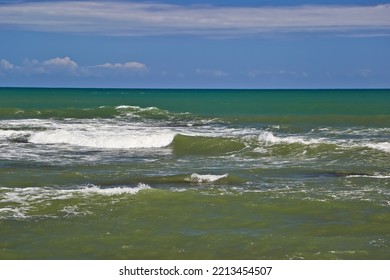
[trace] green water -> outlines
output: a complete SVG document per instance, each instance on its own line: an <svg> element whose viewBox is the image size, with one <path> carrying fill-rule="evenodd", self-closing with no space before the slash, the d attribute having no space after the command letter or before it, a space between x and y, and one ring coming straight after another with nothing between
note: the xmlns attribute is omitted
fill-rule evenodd
<svg viewBox="0 0 390 280"><path fill-rule="evenodd" d="M0 90L0 259L390 259L390 90L208 90L44 89L4 89Z"/></svg>

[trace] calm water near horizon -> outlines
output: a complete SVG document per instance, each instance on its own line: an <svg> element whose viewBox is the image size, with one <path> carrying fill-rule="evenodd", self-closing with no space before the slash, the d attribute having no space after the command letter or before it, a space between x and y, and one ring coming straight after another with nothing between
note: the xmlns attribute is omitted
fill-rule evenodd
<svg viewBox="0 0 390 280"><path fill-rule="evenodd" d="M0 88L0 259L390 259L390 90L213 90Z"/></svg>

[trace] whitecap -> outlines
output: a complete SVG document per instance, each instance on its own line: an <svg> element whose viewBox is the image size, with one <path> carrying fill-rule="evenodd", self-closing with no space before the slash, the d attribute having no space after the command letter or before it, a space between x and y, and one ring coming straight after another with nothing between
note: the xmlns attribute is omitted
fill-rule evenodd
<svg viewBox="0 0 390 280"><path fill-rule="evenodd" d="M360 175L356 174L358 175L347 175L346 178L371 178L382 179L386 179L390 178L390 175L378 175L380 174L376 175L375 174L373 175Z"/></svg>
<svg viewBox="0 0 390 280"><path fill-rule="evenodd" d="M158 148L165 147L171 144L176 134L174 132L167 130L151 131L151 129L137 131L136 129L124 131L119 126L118 128L107 130L109 129L104 130L104 129L96 131L91 130L87 131L80 130L70 131L62 129L60 130L44 131L36 133L30 136L29 142L36 144L67 144L77 146L98 148L117 149L149 148Z"/></svg>
<svg viewBox="0 0 390 280"><path fill-rule="evenodd" d="M15 130L0 130L0 139L11 139L13 138L25 136L28 132L23 132Z"/></svg>
<svg viewBox="0 0 390 280"><path fill-rule="evenodd" d="M215 182L223 178L225 178L229 175L228 174L218 175L207 174L201 175L202 174L193 173L190 177L185 180L187 181L197 183L206 183Z"/></svg>
<svg viewBox="0 0 390 280"><path fill-rule="evenodd" d="M367 147L378 150L383 151L389 153L390 153L390 142L382 142L380 143L370 143L366 144Z"/></svg>
<svg viewBox="0 0 390 280"><path fill-rule="evenodd" d="M101 188L97 186L93 186L81 189L76 192L86 195L93 194L103 195L106 196L110 196L126 194L136 194L143 190L151 189L151 188L148 184L140 183L135 187L121 187L105 188Z"/></svg>

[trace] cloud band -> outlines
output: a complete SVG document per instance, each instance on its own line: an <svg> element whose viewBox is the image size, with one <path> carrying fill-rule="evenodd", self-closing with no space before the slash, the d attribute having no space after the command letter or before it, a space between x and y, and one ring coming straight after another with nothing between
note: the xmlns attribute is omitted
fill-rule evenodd
<svg viewBox="0 0 390 280"><path fill-rule="evenodd" d="M92 33L96 34L128 36L177 34L192 34L216 36L269 33L274 32L345 31L373 30L390 31L390 4L371 6L308 6L286 7L249 7L185 6L165 4L148 3L73 1L58 2L53 1L51 2L30 2L15 4L6 4L0 5L0 25L9 28L21 28L27 30L58 32Z"/></svg>

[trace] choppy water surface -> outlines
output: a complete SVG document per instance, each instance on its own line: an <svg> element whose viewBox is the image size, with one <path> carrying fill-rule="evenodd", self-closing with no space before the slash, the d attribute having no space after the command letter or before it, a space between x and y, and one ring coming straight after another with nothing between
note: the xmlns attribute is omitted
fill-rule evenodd
<svg viewBox="0 0 390 280"><path fill-rule="evenodd" d="M164 90L0 89L0 259L389 259L390 252L390 92L385 90L359 91L290 91Z"/></svg>

